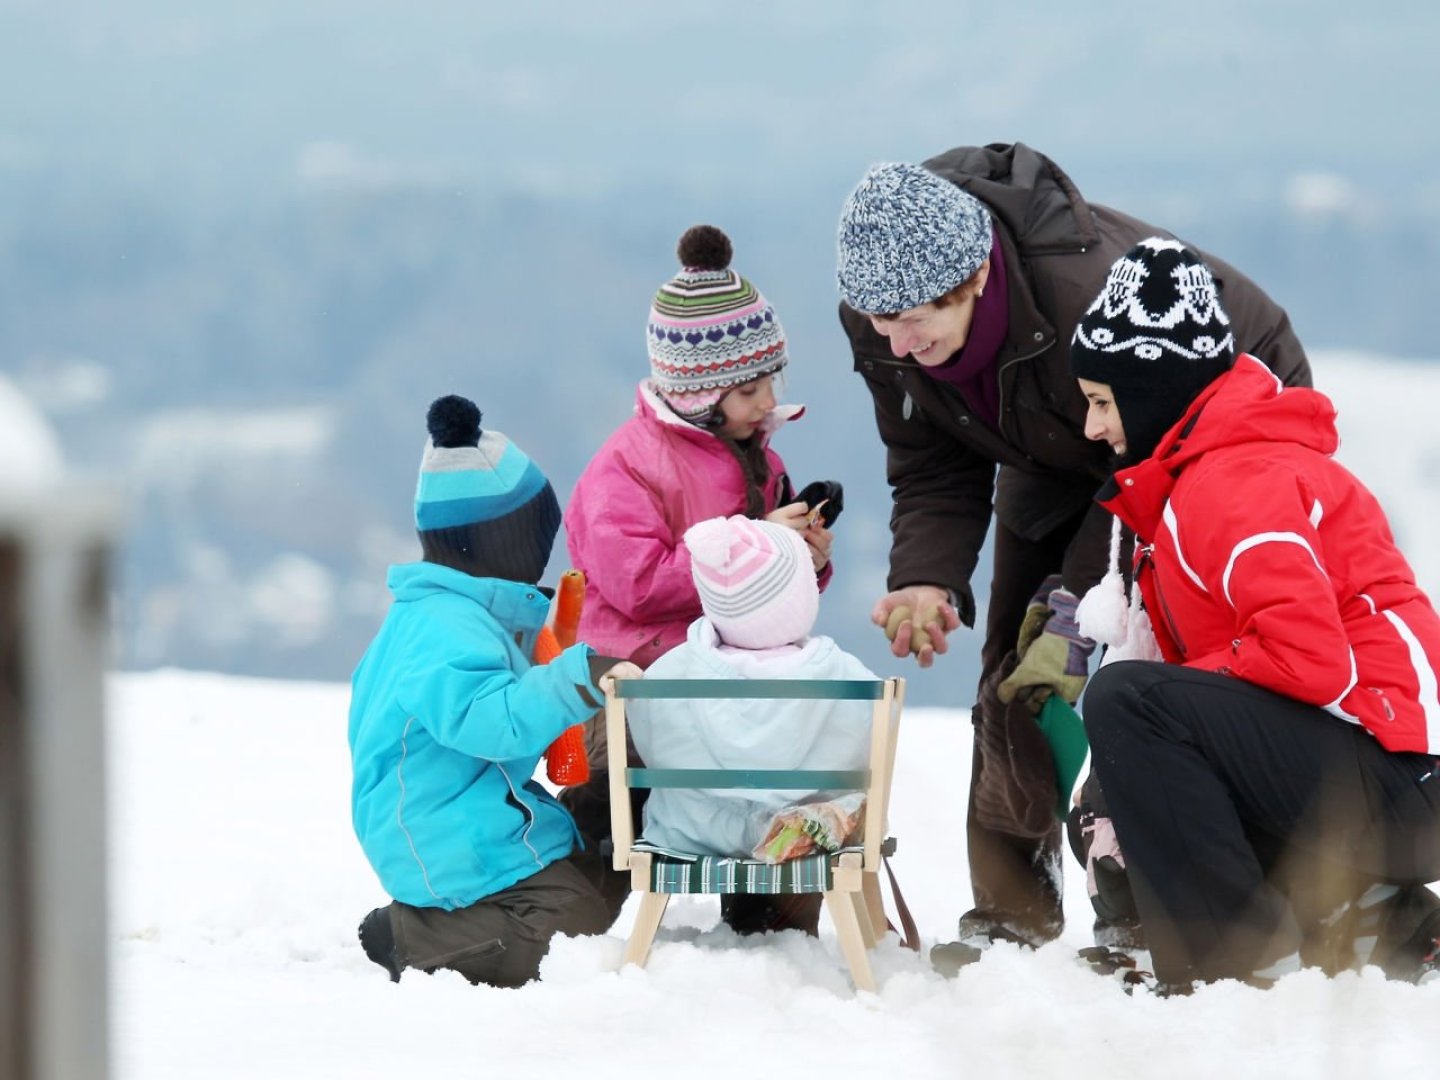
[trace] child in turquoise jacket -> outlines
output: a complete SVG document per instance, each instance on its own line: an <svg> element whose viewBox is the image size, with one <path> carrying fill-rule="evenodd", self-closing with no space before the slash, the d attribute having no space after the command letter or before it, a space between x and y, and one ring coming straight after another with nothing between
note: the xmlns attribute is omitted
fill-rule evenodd
<svg viewBox="0 0 1440 1080"><path fill-rule="evenodd" d="M503 434L480 431L480 411L467 399L451 396L435 401L427 414L430 437L422 460L414 513L424 561L390 567L387 580L395 601L354 674L348 735L353 759L352 813L355 830L367 857L394 903L369 913L359 933L365 952L397 981L403 968L453 968L474 982L513 987L535 978L553 933L603 933L615 918L597 892L571 816L532 776L545 749L563 730L593 715L603 700L597 681L617 663L577 643L546 666L531 666L534 641L548 614L548 591L538 587L562 516L554 492L541 471Z"/></svg>

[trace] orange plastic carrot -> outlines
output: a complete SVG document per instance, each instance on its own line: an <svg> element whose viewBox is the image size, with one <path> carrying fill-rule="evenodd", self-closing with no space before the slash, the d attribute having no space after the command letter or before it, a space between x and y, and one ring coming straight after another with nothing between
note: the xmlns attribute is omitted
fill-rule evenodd
<svg viewBox="0 0 1440 1080"><path fill-rule="evenodd" d="M543 626L537 635L533 657L536 664L548 663L575 642L581 606L583 602L585 579L581 571L567 570L562 575L556 597L554 628ZM566 729L545 751L547 777L558 786L575 786L587 782L591 773L584 743L583 726L576 724Z"/></svg>
<svg viewBox="0 0 1440 1080"><path fill-rule="evenodd" d="M562 649L576 643L581 610L583 605L586 577L581 571L570 569L562 573L557 591L554 624L555 636Z"/></svg>
<svg viewBox="0 0 1440 1080"><path fill-rule="evenodd" d="M540 665L548 663L560 655L564 651L551 627L542 626L537 635L533 652L533 664Z"/></svg>

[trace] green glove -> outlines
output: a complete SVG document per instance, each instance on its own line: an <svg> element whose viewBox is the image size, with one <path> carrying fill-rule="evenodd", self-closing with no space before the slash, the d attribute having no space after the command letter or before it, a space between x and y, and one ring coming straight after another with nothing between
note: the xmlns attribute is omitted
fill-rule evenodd
<svg viewBox="0 0 1440 1080"><path fill-rule="evenodd" d="M1046 604L1032 602L1023 621L1017 644L1020 660L1012 674L997 686L997 695L1002 703L1009 704L1018 697L1037 711L1053 693L1072 705L1079 699L1088 675L1088 658L1095 648L1095 642L1081 635L1074 620L1078 599L1062 587L1050 591Z"/></svg>

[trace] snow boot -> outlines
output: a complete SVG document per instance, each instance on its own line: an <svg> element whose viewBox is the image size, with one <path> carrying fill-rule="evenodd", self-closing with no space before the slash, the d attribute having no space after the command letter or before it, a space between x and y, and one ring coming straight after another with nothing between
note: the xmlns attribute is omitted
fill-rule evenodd
<svg viewBox="0 0 1440 1080"><path fill-rule="evenodd" d="M1377 882L1325 920L1321 933L1307 947L1307 962L1319 965L1330 975L1347 970L1355 970L1369 964L1379 966L1390 979L1414 983L1425 977L1435 966L1434 956L1440 936L1440 898L1423 885L1400 886Z"/></svg>
<svg viewBox="0 0 1440 1080"><path fill-rule="evenodd" d="M1392 903L1390 916L1380 933L1372 962L1378 964L1389 979L1417 984L1440 978L1440 900L1428 888L1418 886L1402 890Z"/></svg>
<svg viewBox="0 0 1440 1080"><path fill-rule="evenodd" d="M959 942L983 949L996 942L1008 942L1031 948L1037 948L1058 937L1063 929L1063 922L1043 916L1038 918L1026 916L1009 917L975 908L963 914L958 921L957 938Z"/></svg>
<svg viewBox="0 0 1440 1080"><path fill-rule="evenodd" d="M401 968L396 957L394 936L388 907L373 909L362 921L358 929L359 940L368 958L388 972L392 982L399 983L401 976Z"/></svg>
<svg viewBox="0 0 1440 1080"><path fill-rule="evenodd" d="M1126 993L1132 995L1137 988L1152 990L1158 985L1153 974L1141 964L1149 961L1143 955L1101 945L1080 948L1077 952L1077 958L1097 974L1116 977L1121 983Z"/></svg>
<svg viewBox="0 0 1440 1080"><path fill-rule="evenodd" d="M1094 945L1129 952L1146 950L1148 946L1144 932L1138 918L1131 920L1109 920L1097 915L1094 921L1092 929Z"/></svg>
<svg viewBox="0 0 1440 1080"><path fill-rule="evenodd" d="M981 949L960 941L938 944L932 948L929 955L932 967L945 978L954 978L961 968L978 961L982 955Z"/></svg>
<svg viewBox="0 0 1440 1080"><path fill-rule="evenodd" d="M812 937L817 937L820 912L823 904L823 896L814 893L796 894L721 894L721 920L741 936L788 930L800 930Z"/></svg>
<svg viewBox="0 0 1440 1080"><path fill-rule="evenodd" d="M1096 890L1091 898L1093 907L1099 917L1114 923L1139 925L1138 913L1125 867L1120 861L1109 855L1102 855L1095 859L1091 868Z"/></svg>

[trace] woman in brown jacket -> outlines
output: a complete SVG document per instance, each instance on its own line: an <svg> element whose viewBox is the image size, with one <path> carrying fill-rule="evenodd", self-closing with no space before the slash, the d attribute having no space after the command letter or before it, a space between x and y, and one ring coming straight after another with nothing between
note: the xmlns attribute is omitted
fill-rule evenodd
<svg viewBox="0 0 1440 1080"><path fill-rule="evenodd" d="M1051 692L1074 701L1083 687L1091 647L1073 627L1073 599L1099 580L1106 563L1109 515L1092 500L1111 467L1109 449L1084 438L1085 403L1069 370L1068 347L1075 328L1116 258L1141 239L1165 231L1084 199L1059 166L1018 143L956 148L924 163L874 166L844 203L838 235L840 314L858 371L872 396L893 496L889 591L875 604L873 619L891 634L896 657L913 653L923 668L947 650L949 633L976 620L971 580L992 516L995 520L994 562L984 640L967 832L974 907L959 919L960 941L981 944L1000 938L1038 945L1062 930L1060 824L1053 818L1056 795L1048 749L1031 718ZM1237 348L1260 358L1289 385L1311 385L1309 365L1284 311L1250 280L1223 261L1196 251L1213 270L1231 316Z"/></svg>

